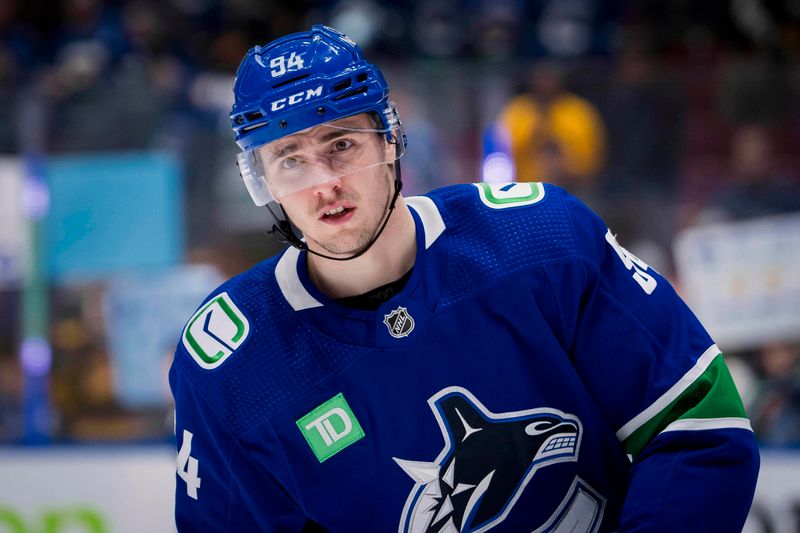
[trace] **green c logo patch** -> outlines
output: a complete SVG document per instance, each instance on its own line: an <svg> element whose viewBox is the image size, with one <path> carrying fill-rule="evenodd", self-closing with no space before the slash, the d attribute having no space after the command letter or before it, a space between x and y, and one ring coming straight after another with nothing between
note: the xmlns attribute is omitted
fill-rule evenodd
<svg viewBox="0 0 800 533"><path fill-rule="evenodd" d="M543 184L538 182L512 182L510 183L476 183L474 184L478 189L481 201L487 206L494 209L501 209L510 208L534 204L540 202L545 197L545 190Z"/></svg>
<svg viewBox="0 0 800 533"><path fill-rule="evenodd" d="M182 339L184 347L199 365L206 369L212 369L217 367L243 343L249 332L249 322L226 292L218 295L211 300L193 315L184 330Z"/></svg>

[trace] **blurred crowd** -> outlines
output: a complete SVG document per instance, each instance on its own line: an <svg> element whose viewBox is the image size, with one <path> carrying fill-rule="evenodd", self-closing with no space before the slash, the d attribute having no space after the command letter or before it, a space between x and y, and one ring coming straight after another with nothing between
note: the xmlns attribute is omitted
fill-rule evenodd
<svg viewBox="0 0 800 533"><path fill-rule="evenodd" d="M711 0L704 2L673 2L665 0L442 0L412 1L342 0L282 2L247 0L0 0L0 154L26 156L166 149L183 165L187 262L213 264L228 277L281 249L265 233L263 215L249 207L233 163L236 151L228 123L233 75L248 47L323 21L351 35L386 73L410 143L402 163L409 193L422 193L436 186L480 180L487 130L513 161L512 178L556 183L576 194L601 214L626 246L682 288L673 257L673 237L686 227L800 212L800 4L791 0ZM165 391L163 405L138 410L122 406L116 398L101 305L104 283L49 287L50 340L54 350L50 393L53 438L57 441L149 440L170 438L169 391ZM800 330L796 336L726 353L758 435L764 445L800 446ZM18 360L23 289L0 286L0 442L20 442L24 427L22 372Z"/></svg>

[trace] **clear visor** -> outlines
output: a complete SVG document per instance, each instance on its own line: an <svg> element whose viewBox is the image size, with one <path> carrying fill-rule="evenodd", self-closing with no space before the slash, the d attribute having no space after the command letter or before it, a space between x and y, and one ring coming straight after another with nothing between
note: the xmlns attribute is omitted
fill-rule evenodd
<svg viewBox="0 0 800 533"><path fill-rule="evenodd" d="M240 173L255 203L260 206L302 190L318 186L345 176L355 175L376 166L396 161L404 154L403 132L400 123L385 129L373 128L369 115L362 114L313 127L243 152L236 157Z"/></svg>

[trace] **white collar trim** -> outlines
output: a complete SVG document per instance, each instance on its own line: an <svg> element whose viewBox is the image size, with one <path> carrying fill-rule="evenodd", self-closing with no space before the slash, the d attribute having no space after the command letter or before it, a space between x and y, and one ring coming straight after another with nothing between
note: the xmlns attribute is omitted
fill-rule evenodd
<svg viewBox="0 0 800 533"><path fill-rule="evenodd" d="M306 289L303 285L297 273L297 266L300 250L294 247L290 246L283 255L276 266L275 273L276 279L283 295L292 308L296 311L322 306L323 304L314 298Z"/></svg>
<svg viewBox="0 0 800 533"><path fill-rule="evenodd" d="M413 196L405 199L406 203L416 211L422 221L425 238L425 248L428 249L438 238L444 231L446 227L440 212L434 201L428 197L424 196Z"/></svg>

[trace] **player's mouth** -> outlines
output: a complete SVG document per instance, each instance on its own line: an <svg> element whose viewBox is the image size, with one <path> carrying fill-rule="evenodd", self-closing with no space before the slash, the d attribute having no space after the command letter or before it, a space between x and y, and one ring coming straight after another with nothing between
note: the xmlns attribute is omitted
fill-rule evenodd
<svg viewBox="0 0 800 533"><path fill-rule="evenodd" d="M355 211L355 207L347 207L343 205L341 205L323 211L320 220L326 223L335 225L342 224L348 221L352 218Z"/></svg>

